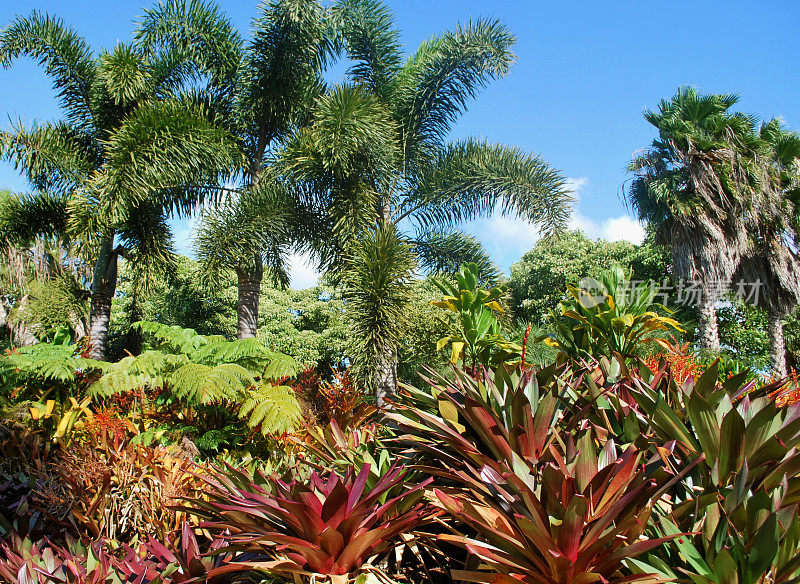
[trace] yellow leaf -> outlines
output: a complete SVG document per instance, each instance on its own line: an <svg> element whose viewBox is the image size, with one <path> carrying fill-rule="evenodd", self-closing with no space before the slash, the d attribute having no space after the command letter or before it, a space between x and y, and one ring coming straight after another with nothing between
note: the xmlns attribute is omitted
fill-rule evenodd
<svg viewBox="0 0 800 584"><path fill-rule="evenodd" d="M450 423L459 433L463 433L467 428L458 422L458 411L455 405L446 399L438 399L438 408L442 418Z"/></svg>
<svg viewBox="0 0 800 584"><path fill-rule="evenodd" d="M42 412L39 408L32 406L28 409L30 409L31 418L34 420L38 420L41 418Z"/></svg>
<svg viewBox="0 0 800 584"><path fill-rule="evenodd" d="M436 347L437 351L441 351L445 346L451 339L451 338L453 338L448 336L443 338L438 341Z"/></svg>
<svg viewBox="0 0 800 584"><path fill-rule="evenodd" d="M55 404L55 400L48 400L46 403L46 416L50 416L52 413L54 409Z"/></svg>
<svg viewBox="0 0 800 584"><path fill-rule="evenodd" d="M496 301L492 301L486 304L487 307L498 312L502 314L505 312L501 305Z"/></svg>
<svg viewBox="0 0 800 584"><path fill-rule="evenodd" d="M463 350L465 343L460 341L454 341L452 344L452 351L450 363L456 364Z"/></svg>

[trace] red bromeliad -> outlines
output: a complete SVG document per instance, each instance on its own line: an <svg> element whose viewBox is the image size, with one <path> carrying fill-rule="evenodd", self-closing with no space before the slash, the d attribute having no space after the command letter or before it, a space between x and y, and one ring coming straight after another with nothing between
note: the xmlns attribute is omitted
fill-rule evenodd
<svg viewBox="0 0 800 584"><path fill-rule="evenodd" d="M371 557L393 549L399 544L398 535L414 530L432 515L431 507L422 502L423 490L430 479L409 488L400 495L381 503L382 495L404 481L405 469L392 469L371 489L366 488L370 467L366 464L357 472L352 467L342 476L332 471L313 473L308 480L283 480L256 475L257 484L233 468L208 480L210 488L203 498L195 501L195 513L208 520L204 525L214 531L229 532L224 537L235 550L253 554L255 561L231 563L211 573L215 576L226 572L256 570L284 573L311 573L329 576L349 576L369 568L368 562Z"/></svg>

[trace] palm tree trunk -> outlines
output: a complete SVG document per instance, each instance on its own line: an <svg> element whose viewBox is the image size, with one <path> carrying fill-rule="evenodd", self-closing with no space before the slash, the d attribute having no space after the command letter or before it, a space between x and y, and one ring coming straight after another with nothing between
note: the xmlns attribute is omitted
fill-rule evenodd
<svg viewBox="0 0 800 584"><path fill-rule="evenodd" d="M699 328L701 347L718 351L720 346L716 312L713 298L708 294L704 294L700 310L700 324Z"/></svg>
<svg viewBox="0 0 800 584"><path fill-rule="evenodd" d="M107 350L107 340L109 329L112 300L116 290L117 282L117 263L118 255L114 248L114 234L110 233L103 242L95 268L92 282L90 316L90 340L89 357L100 360L104 358Z"/></svg>
<svg viewBox="0 0 800 584"><path fill-rule="evenodd" d="M238 287L237 320L237 339L255 338L257 334L257 328L260 287L263 276L263 268L259 257L255 268L248 269L244 268L237 269Z"/></svg>
<svg viewBox="0 0 800 584"><path fill-rule="evenodd" d="M376 375L376 397L378 408L384 408L387 404L385 400L393 398L397 391L398 379L397 372L398 362L396 349L387 349L384 360L377 368Z"/></svg>
<svg viewBox="0 0 800 584"><path fill-rule="evenodd" d="M768 313L768 329L770 340L770 354L771 368L774 376L781 378L786 377L787 373L785 351L785 345L782 321L780 313L774 309L770 309Z"/></svg>

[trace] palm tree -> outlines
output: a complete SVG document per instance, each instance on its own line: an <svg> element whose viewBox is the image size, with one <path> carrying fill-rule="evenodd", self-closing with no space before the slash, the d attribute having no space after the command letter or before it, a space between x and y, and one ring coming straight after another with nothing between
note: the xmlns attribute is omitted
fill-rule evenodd
<svg viewBox="0 0 800 584"><path fill-rule="evenodd" d="M46 192L52 203L37 216L34 225L45 232L64 225L72 237L81 241L94 266L91 287L90 329L91 355L101 359L105 353L112 299L116 290L118 257L125 254L132 262L144 283L172 260L171 234L166 221L169 212L188 213L203 196L213 192L217 177L237 163L235 145L214 122L214 113L192 93L205 73L202 62L192 60L193 55L173 49L156 56L145 55L136 45L118 44L113 50L94 55L84 39L60 20L34 11L28 18L18 18L0 34L0 63L7 67L20 55L37 59L52 79L66 119L52 123L36 123L28 129L18 124L0 136L0 155L12 161L38 191ZM209 188L184 188L207 184Z"/></svg>
<svg viewBox="0 0 800 584"><path fill-rule="evenodd" d="M702 346L716 350L720 347L714 304L738 268L743 253L749 246L744 217L752 207L759 174L754 153L760 148L754 117L728 111L739 99L734 95L703 95L690 88L682 88L669 100L662 100L657 111L645 111L645 117L658 131L658 136L649 148L634 158L628 169L636 175L626 192L626 197L640 218L654 227L656 242L671 246L674 277L700 283L702 290L700 341Z"/></svg>
<svg viewBox="0 0 800 584"><path fill-rule="evenodd" d="M779 120L774 119L761 125L759 134L764 146L764 152L759 161L764 172L757 202L747 221L747 229L750 245L742 260L737 278L759 287L757 297L751 298L767 310L772 372L782 378L787 374L782 319L800 303L800 258L797 251L800 240L800 216L797 205L800 200L800 135L787 130Z"/></svg>
<svg viewBox="0 0 800 584"><path fill-rule="evenodd" d="M285 261L291 239L290 229L292 216L287 204L290 199L277 183L265 181L249 190L246 196L237 196L233 194L221 203L203 211L195 244L205 281L213 286L218 285L220 276L227 270L233 269L237 277L238 292L237 315L237 335L239 339L256 337L260 286L264 273L265 264L274 285L281 287L289 286L289 278Z"/></svg>
<svg viewBox="0 0 800 584"><path fill-rule="evenodd" d="M425 42L405 60L390 10L378 0L343 0L332 7L332 17L351 65L346 83L332 87L317 99L309 125L300 129L280 154L275 171L309 186L306 207L318 210L324 247L319 249L323 266L338 275L348 287L348 297L357 310L353 332L354 356L363 381L376 388L379 398L395 390L397 348L403 326L404 289L416 266L431 272L455 272L464 261L479 260L487 277L492 277L493 265L477 241L454 227L459 223L490 214L497 208L543 226L546 232L557 230L566 223L571 199L561 175L540 158L513 148L471 139L447 143L449 130L481 88L507 73L514 59L511 49L514 39L504 23L481 19Z"/></svg>
<svg viewBox="0 0 800 584"><path fill-rule="evenodd" d="M214 101L218 124L235 136L244 155L243 166L228 180L230 196L219 208L205 212L197 243L199 255L211 282L221 268L235 270L238 283L238 338L254 337L256 333L260 287L265 270L284 285L288 284L285 262L287 252L305 247L308 232L300 202L284 182L266 176L268 185L262 188L273 152L287 141L308 116L309 109L323 88L321 72L327 54L331 52L328 15L317 0L275 0L259 5L259 15L253 20L253 38L245 44L225 18L212 6L200 0L168 0L146 14L140 26L138 40L154 54L175 49L213 61L213 57L238 64L218 78ZM221 30L223 38L235 39L234 43L215 44Z"/></svg>

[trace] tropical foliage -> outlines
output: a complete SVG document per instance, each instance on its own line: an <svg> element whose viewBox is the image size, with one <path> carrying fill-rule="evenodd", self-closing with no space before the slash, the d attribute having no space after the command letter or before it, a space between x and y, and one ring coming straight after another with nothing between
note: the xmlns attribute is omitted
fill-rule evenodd
<svg viewBox="0 0 800 584"><path fill-rule="evenodd" d="M0 63L33 56L54 81L65 119L0 133L0 153L31 182L32 194L0 193L0 323L8 334L0 374L0 580L28 584L308 583L355 584L588 584L593 583L794 584L800 580L800 388L797 378L797 205L800 139L783 123L736 112L736 97L683 89L646 116L659 135L633 162L625 197L647 226L644 244L592 241L580 232L565 231L571 198L565 179L542 159L513 148L468 138L450 143L451 129L480 90L511 71L514 37L503 22L478 18L432 38L406 56L390 10L378 0L270 0L260 5L247 40L218 6L201 0L168 0L144 12L133 41L95 54L78 34L55 17L37 12L14 19L0 34ZM541 228L542 237L513 269L508 283L478 241L457 225L495 212L512 214ZM195 260L174 254L169 219L197 217ZM288 265L307 257L322 274L316 287L290 291ZM726 295L722 282L735 277L764 284L760 298ZM676 306L687 278L700 293L698 306ZM338 83L328 83L325 67L338 61L348 67Z"/></svg>

